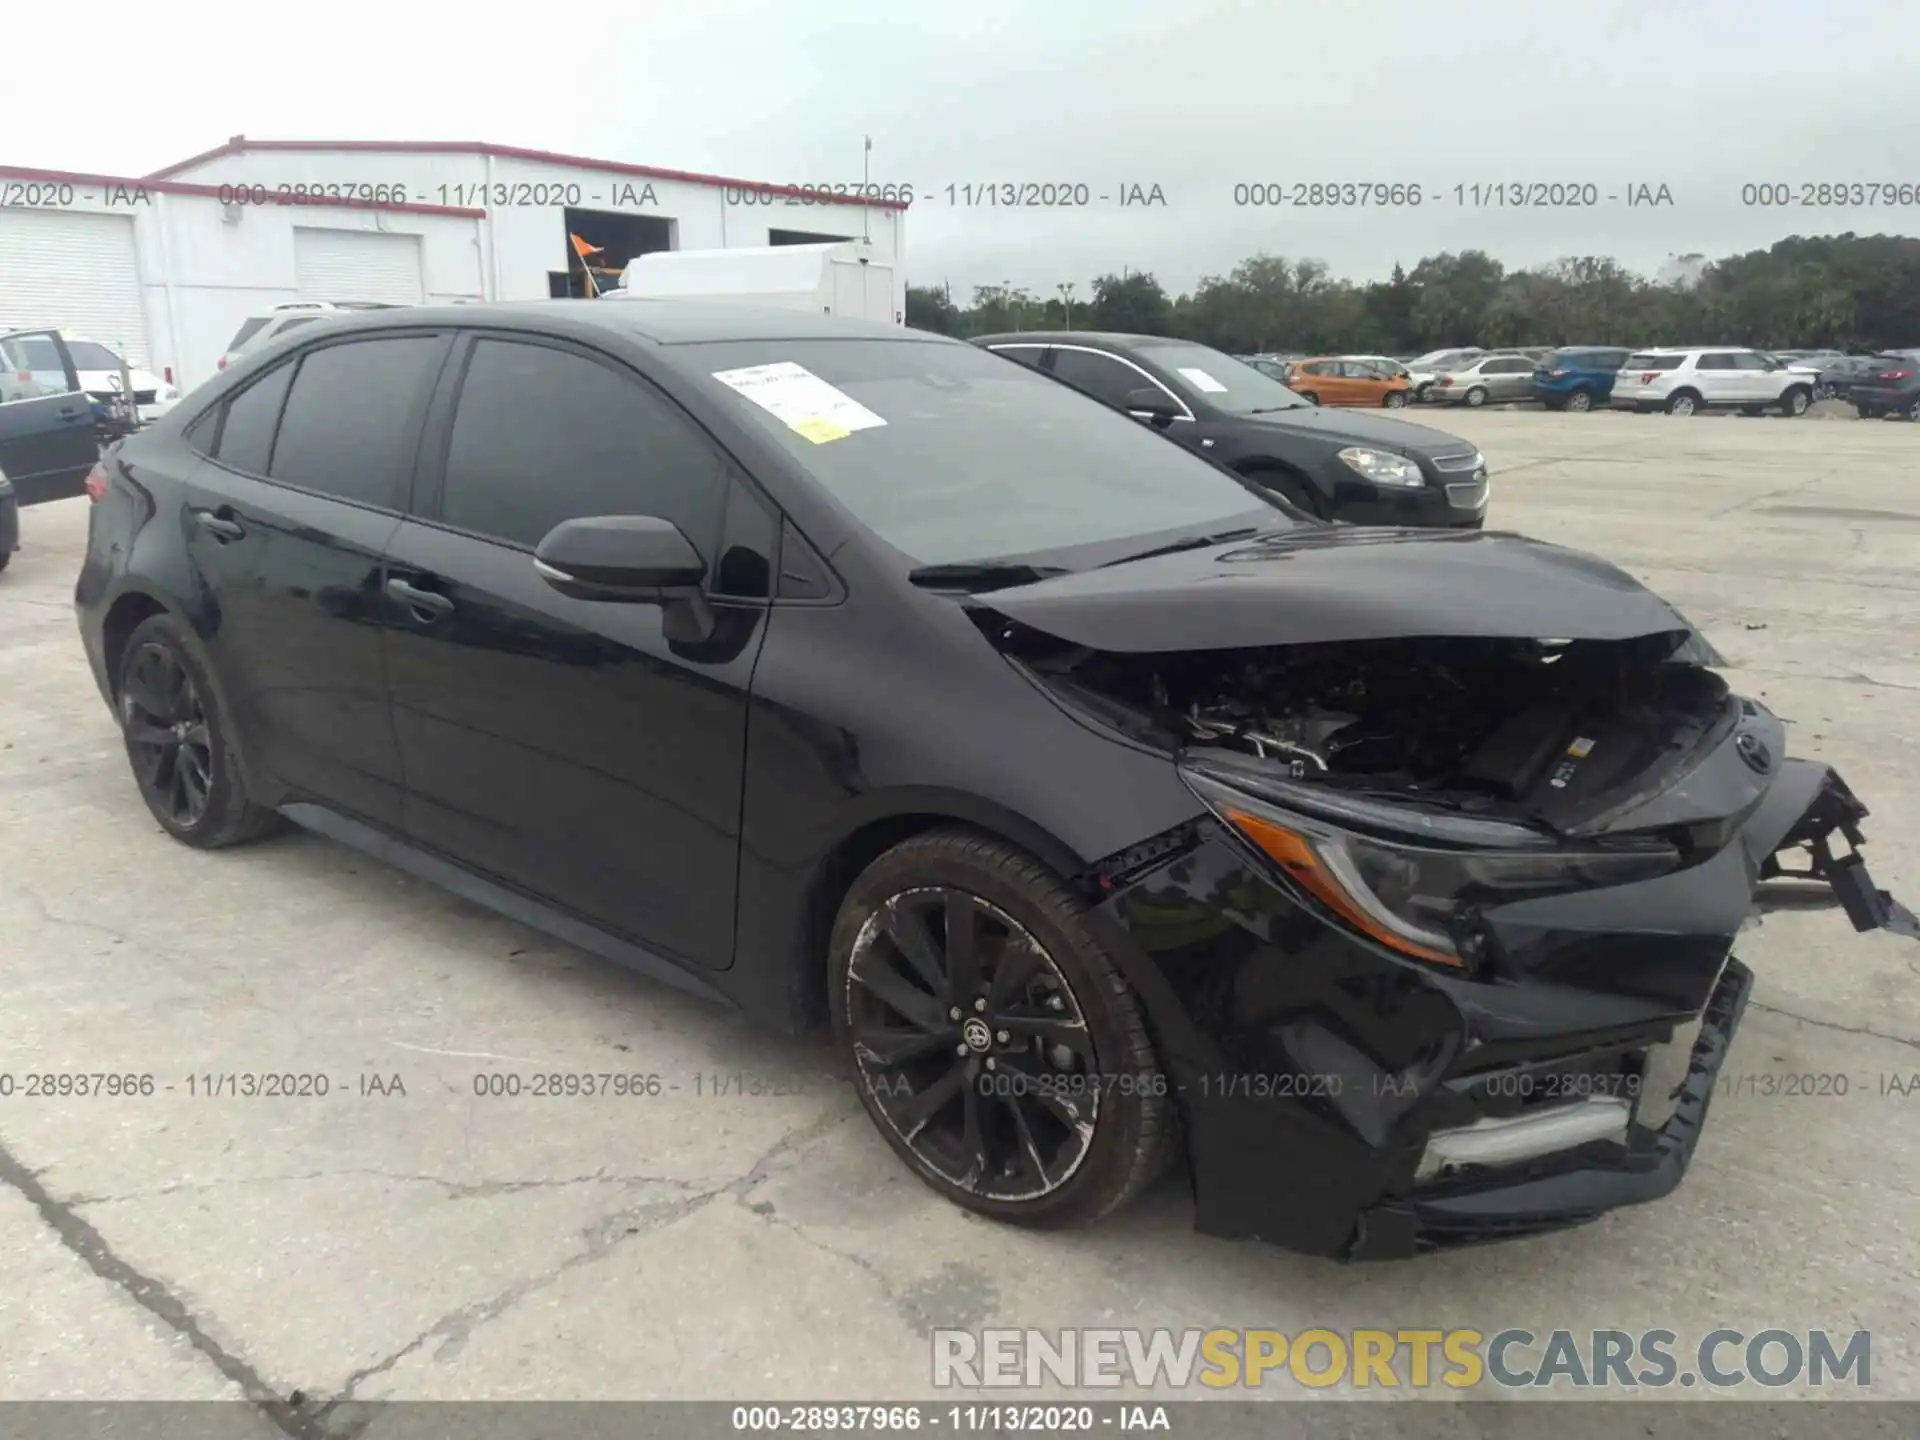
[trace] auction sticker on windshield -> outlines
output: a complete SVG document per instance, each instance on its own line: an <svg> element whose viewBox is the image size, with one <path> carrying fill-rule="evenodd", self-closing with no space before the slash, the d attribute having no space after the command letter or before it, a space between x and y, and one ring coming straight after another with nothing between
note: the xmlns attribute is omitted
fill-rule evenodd
<svg viewBox="0 0 1920 1440"><path fill-rule="evenodd" d="M796 362L775 363L716 372L713 376L777 418L789 428L815 444L846 438L853 431L884 426L887 421Z"/></svg>
<svg viewBox="0 0 1920 1440"><path fill-rule="evenodd" d="M1228 388L1204 370L1198 368L1180 367L1177 372L1205 393L1225 393Z"/></svg>

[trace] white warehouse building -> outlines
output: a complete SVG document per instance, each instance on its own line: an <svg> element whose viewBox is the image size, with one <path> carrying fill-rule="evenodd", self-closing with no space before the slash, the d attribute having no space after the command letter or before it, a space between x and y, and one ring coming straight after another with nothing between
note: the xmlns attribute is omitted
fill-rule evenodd
<svg viewBox="0 0 1920 1440"><path fill-rule="evenodd" d="M255 141L236 136L226 144L138 179L0 165L0 330L59 326L125 352L129 362L187 387L209 376L246 316L294 300L448 303L575 296L609 283L632 257L655 250L738 248L868 238L875 257L893 267L896 320L904 320L903 202L824 197L822 191L480 143Z"/></svg>

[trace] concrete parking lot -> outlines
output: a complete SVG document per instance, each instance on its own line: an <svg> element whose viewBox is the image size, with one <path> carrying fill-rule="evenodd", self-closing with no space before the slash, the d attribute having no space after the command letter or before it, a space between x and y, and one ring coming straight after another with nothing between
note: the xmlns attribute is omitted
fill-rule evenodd
<svg viewBox="0 0 1920 1440"><path fill-rule="evenodd" d="M945 1326L1388 1327L1671 1328L1687 1343L1716 1328L1873 1331L1872 1395L1920 1399L1920 946L1883 933L1857 937L1837 912L1778 914L1742 938L1759 982L1692 1171L1676 1196L1558 1236L1363 1269L1196 1237L1177 1181L1084 1234L1030 1235L975 1219L933 1197L888 1152L817 1042L779 1039L303 833L213 856L171 842L146 815L82 656L69 607L87 516L82 500L27 511L22 551L0 586L0 1071L153 1074L149 1097L0 1098L0 1398L679 1398L932 1396L928 1330ZM1676 602L1729 656L1732 680L1789 720L1795 751L1832 761L1872 808L1868 855L1880 884L1920 905L1920 426L1896 423L1422 411L1413 417L1472 438L1494 466L1493 524L1604 554ZM477 1095L476 1076L615 1070L662 1077L654 1096L541 1100ZM329 1095L287 1099L194 1093L235 1071L328 1076ZM1845 1076L1845 1094L1787 1096L1767 1076ZM1276 1373L1276 1397L1308 1393Z"/></svg>

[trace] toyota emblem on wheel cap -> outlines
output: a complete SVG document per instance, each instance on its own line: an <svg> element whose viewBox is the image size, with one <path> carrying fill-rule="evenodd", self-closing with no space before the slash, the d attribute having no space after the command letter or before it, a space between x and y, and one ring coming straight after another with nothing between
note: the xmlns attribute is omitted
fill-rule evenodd
<svg viewBox="0 0 1920 1440"><path fill-rule="evenodd" d="M961 1032L962 1038L971 1051L984 1054L990 1047L992 1036L988 1025L978 1017L970 1017L963 1026Z"/></svg>

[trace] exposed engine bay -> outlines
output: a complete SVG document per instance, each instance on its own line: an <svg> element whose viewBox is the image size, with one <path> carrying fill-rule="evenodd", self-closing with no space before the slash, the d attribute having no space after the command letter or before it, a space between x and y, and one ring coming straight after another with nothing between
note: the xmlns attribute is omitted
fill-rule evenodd
<svg viewBox="0 0 1920 1440"><path fill-rule="evenodd" d="M1565 816L1623 787L1643 789L1717 735L1738 707L1720 678L1707 669L1673 659L1678 637L1655 634L1630 641L1537 641L1431 638L1164 654L1118 654L1074 648L1022 656L1032 669L1064 692L1076 692L1145 738L1148 732L1180 748L1221 747L1271 761L1288 778L1405 796L1420 795L1466 810Z"/></svg>

